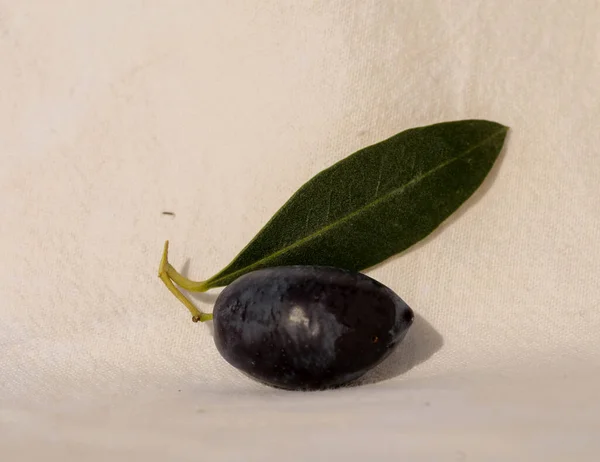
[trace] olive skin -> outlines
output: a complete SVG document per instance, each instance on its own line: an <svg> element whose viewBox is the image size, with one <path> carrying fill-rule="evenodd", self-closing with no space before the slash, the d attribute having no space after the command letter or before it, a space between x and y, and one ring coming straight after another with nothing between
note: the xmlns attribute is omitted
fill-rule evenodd
<svg viewBox="0 0 600 462"><path fill-rule="evenodd" d="M401 341L412 324L414 315L410 307L390 289L366 275L329 267L307 266L288 266L263 269L243 275L225 288L217 298L213 312L214 338L217 349L226 361L249 376L267 385L290 390L312 390L338 387L358 378L386 358Z"/></svg>

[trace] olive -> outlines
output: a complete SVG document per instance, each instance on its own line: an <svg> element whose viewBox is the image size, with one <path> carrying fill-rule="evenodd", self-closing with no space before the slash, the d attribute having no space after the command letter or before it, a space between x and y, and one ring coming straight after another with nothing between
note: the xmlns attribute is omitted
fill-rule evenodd
<svg viewBox="0 0 600 462"><path fill-rule="evenodd" d="M413 321L413 310L389 288L366 275L337 268L312 266L288 266L262 269L245 274L230 284L219 294L213 310L214 338L217 349L226 361L247 375L263 383L274 387L293 390L311 390L338 387L357 379L385 359L402 340Z"/></svg>

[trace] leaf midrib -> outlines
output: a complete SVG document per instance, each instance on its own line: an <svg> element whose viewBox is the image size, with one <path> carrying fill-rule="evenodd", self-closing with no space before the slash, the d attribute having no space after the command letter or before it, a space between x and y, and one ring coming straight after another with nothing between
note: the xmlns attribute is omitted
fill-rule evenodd
<svg viewBox="0 0 600 462"><path fill-rule="evenodd" d="M506 132L506 127L502 127L501 129L470 148L460 155L452 158L404 184L371 202L360 207L352 212L333 222L326 225L314 232L305 236L291 244L282 248L255 262L229 274L221 276L215 279L211 279L205 282L213 283L224 279L234 277L238 274L247 272L267 261L275 258L323 234L368 209L377 205L388 198L401 193L406 189L457 160L467 156L471 152L484 145L497 136Z"/></svg>

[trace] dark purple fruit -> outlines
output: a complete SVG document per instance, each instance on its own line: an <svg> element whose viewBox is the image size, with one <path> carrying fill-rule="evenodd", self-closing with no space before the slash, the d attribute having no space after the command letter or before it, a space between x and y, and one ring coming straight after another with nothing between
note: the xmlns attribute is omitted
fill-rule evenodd
<svg viewBox="0 0 600 462"><path fill-rule="evenodd" d="M413 312L402 299L387 287L365 275L329 267L292 266L262 269L244 275L225 288L218 297L213 312L215 345L224 359L239 370L263 383L280 388L298 390L324 389L343 385L358 378L386 358L404 337L413 320Z"/></svg>

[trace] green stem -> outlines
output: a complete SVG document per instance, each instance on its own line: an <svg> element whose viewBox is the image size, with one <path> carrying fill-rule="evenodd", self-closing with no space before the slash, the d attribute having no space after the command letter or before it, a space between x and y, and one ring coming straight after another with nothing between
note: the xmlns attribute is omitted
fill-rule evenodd
<svg viewBox="0 0 600 462"><path fill-rule="evenodd" d="M158 275L165 285L174 296L185 305L192 315L193 322L203 322L212 320L213 316L212 314L204 313L194 306L173 283L171 279L171 274L169 270L173 269L178 276L181 276L171 266L168 262L168 242L166 240L163 253L159 268Z"/></svg>
<svg viewBox="0 0 600 462"><path fill-rule="evenodd" d="M182 275L172 266L167 262L166 271L171 280L184 289L193 292L206 292L210 288L205 281L193 281L187 278Z"/></svg>

